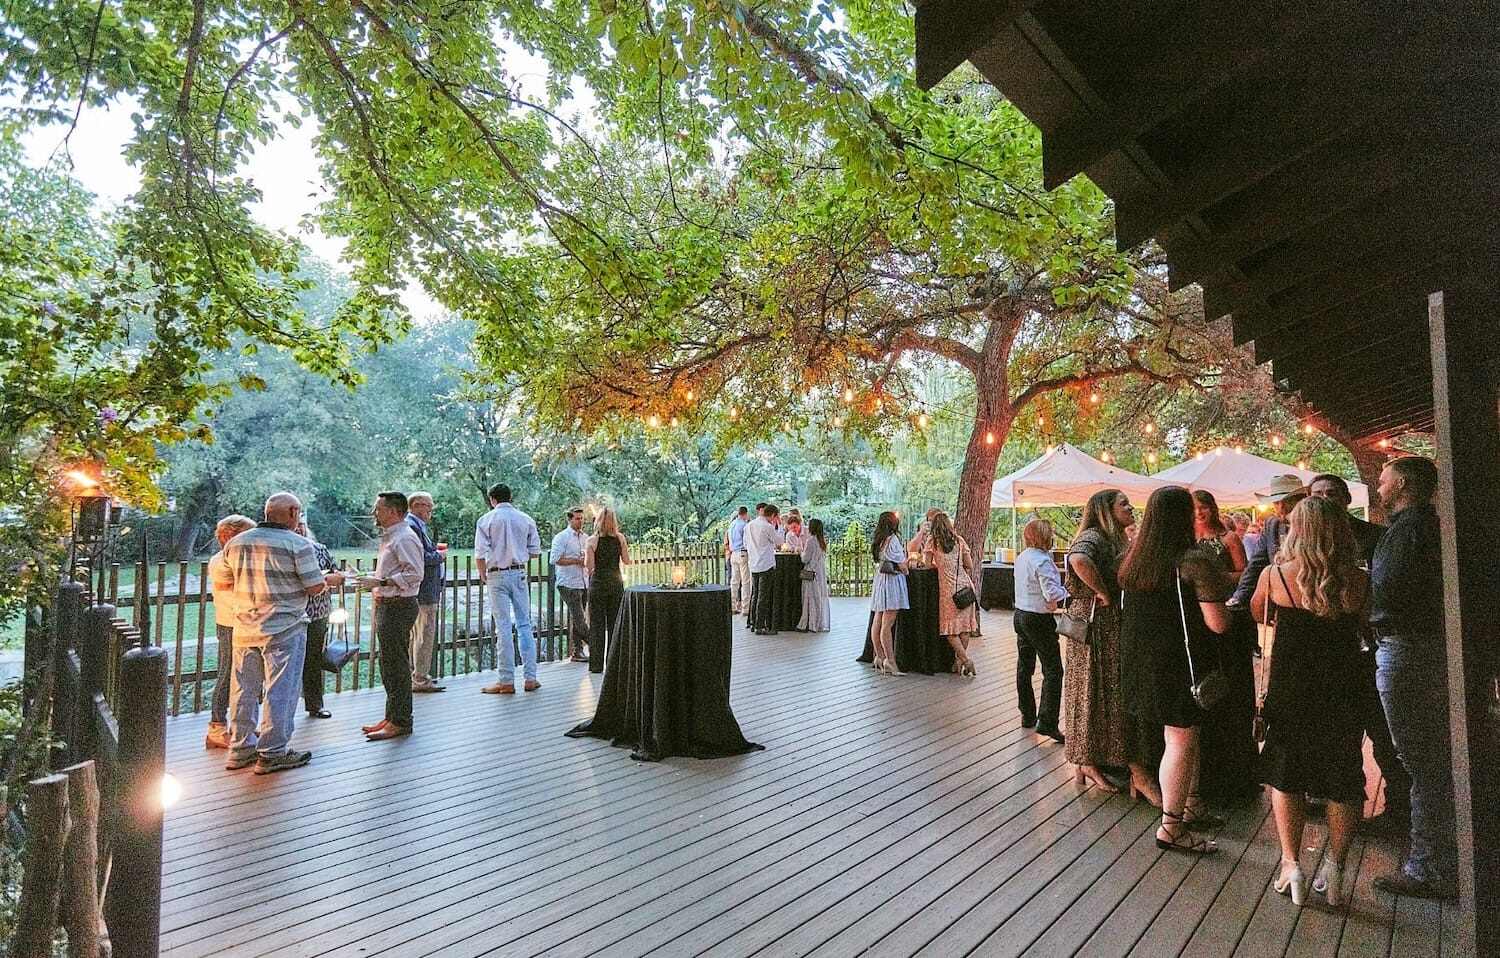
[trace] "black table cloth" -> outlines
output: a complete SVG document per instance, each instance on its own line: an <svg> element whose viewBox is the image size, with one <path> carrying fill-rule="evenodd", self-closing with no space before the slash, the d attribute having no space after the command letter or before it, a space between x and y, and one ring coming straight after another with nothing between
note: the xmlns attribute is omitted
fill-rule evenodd
<svg viewBox="0 0 1500 958"><path fill-rule="evenodd" d="M802 582L800 575L804 564L797 553L776 553L776 565L771 578L772 598L772 626L775 631L793 631L800 621L802 609Z"/></svg>
<svg viewBox="0 0 1500 958"><path fill-rule="evenodd" d="M616 746L633 748L631 758L650 762L674 755L708 758L740 754L763 748L745 739L729 705L732 647L732 621L729 589L721 584L690 589L664 589L653 586L634 586L625 590L616 632L608 646L605 673L594 717L567 732L568 737L592 736L610 740Z"/></svg>
<svg viewBox="0 0 1500 958"><path fill-rule="evenodd" d="M980 596L980 604L983 609L988 610L999 608L1012 608L1014 604L1015 584L1015 574L1014 565L1009 563L985 563L982 567L982 580Z"/></svg>
<svg viewBox="0 0 1500 958"><path fill-rule="evenodd" d="M909 609L899 612L893 635L893 643L897 666L901 671L928 674L951 672L956 657L946 638L939 635L938 600L939 577L936 568L912 569L907 578ZM874 659L872 635L874 616L871 612L863 652L857 661L868 663Z"/></svg>

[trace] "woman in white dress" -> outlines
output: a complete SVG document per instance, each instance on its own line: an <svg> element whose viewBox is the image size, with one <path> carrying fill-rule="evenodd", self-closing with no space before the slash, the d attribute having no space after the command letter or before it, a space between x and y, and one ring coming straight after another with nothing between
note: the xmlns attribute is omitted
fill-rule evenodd
<svg viewBox="0 0 1500 958"><path fill-rule="evenodd" d="M874 647L875 668L883 674L902 675L896 664L893 643L894 627L899 611L910 608L906 577L908 569L906 552L898 533L899 524L895 512L887 511L880 514L872 542L871 554L876 564L872 593L871 611L875 614L872 629L872 643Z"/></svg>
<svg viewBox="0 0 1500 958"><path fill-rule="evenodd" d="M809 522L800 554L803 564L802 601L802 611L797 630L804 632L828 632L831 628L830 594L828 580L827 544L822 521L813 517ZM806 579L807 572L813 573L813 578Z"/></svg>

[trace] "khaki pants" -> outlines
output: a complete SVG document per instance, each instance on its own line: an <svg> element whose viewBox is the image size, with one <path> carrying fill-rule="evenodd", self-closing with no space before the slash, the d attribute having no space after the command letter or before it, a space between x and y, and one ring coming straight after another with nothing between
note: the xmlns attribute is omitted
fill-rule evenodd
<svg viewBox="0 0 1500 958"><path fill-rule="evenodd" d="M436 604L420 605L417 619L411 631L411 659L412 681L414 685L432 684L433 679L428 670L432 668L436 643L439 606Z"/></svg>
<svg viewBox="0 0 1500 958"><path fill-rule="evenodd" d="M749 567L748 553L744 551L732 553L731 558L732 577L731 582L731 599L733 608L736 613L749 613L752 587L752 578Z"/></svg>

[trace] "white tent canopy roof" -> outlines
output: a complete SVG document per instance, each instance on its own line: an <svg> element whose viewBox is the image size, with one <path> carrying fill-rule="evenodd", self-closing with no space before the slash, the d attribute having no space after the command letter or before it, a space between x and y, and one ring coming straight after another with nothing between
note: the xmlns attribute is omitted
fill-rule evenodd
<svg viewBox="0 0 1500 958"><path fill-rule="evenodd" d="M995 481L992 489L991 508L1031 508L1084 505L1094 493L1113 488L1121 489L1139 505L1143 503L1152 490L1166 484L1093 458L1068 442L1052 448L1043 456L1018 470Z"/></svg>
<svg viewBox="0 0 1500 958"><path fill-rule="evenodd" d="M1318 473L1277 462L1242 451L1220 447L1149 477L1159 485L1172 484L1184 486L1193 490L1206 490L1212 494L1221 508L1241 508L1255 505L1258 501L1256 493L1264 491L1275 477L1282 475L1296 475L1306 483L1311 481ZM1363 483L1348 482L1354 507L1367 509L1369 504L1369 489Z"/></svg>

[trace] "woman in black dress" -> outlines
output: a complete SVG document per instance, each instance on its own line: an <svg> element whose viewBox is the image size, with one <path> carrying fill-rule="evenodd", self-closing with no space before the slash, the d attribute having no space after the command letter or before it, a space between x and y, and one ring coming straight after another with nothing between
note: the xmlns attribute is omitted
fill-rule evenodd
<svg viewBox="0 0 1500 958"><path fill-rule="evenodd" d="M624 585L622 567L630 563L627 540L620 530L614 509L604 508L596 518L594 534L587 545L585 555L585 570L590 578L588 607L590 642L589 670L593 672L603 672L608 650L615 637L615 626L623 599Z"/></svg>
<svg viewBox="0 0 1500 958"><path fill-rule="evenodd" d="M1324 894L1329 905L1339 905L1344 860L1365 799L1360 698L1361 657L1359 632L1368 598L1368 576L1358 568L1359 555L1347 517L1340 506L1311 497L1299 503L1290 516L1290 528L1274 564L1262 572L1250 608L1257 621L1275 621L1275 646L1268 655L1270 675L1263 712L1266 722L1264 748L1260 756L1260 780L1272 787L1272 802L1282 853L1274 888L1301 906L1307 890L1300 863L1305 821L1305 794L1327 800L1328 843L1312 889Z"/></svg>
<svg viewBox="0 0 1500 958"><path fill-rule="evenodd" d="M1233 616L1230 629L1219 644L1218 654L1209 661L1223 669L1228 689L1223 701L1206 717L1201 729L1201 751L1205 757L1198 789L1206 802L1216 805L1236 804L1253 800L1261 793L1256 770L1257 751L1254 735L1255 689L1254 658L1257 637L1253 622L1246 615ZM1241 537L1224 522L1214 495L1204 490L1194 490L1194 534L1199 546L1225 574L1228 593L1232 593L1247 562Z"/></svg>
<svg viewBox="0 0 1500 958"><path fill-rule="evenodd" d="M1231 624L1223 602L1228 592L1222 570L1198 548L1194 536L1194 506L1191 494L1181 487L1165 487L1151 494L1138 533L1121 565L1119 577L1123 592L1121 614L1121 690L1124 709L1139 721L1164 726L1165 749L1159 770L1164 813L1156 837L1160 848L1203 854L1218 850L1214 842L1194 837L1193 832L1221 826L1223 821L1207 815L1198 796L1199 728L1205 715L1192 696L1193 675L1200 680L1215 666L1214 645Z"/></svg>

